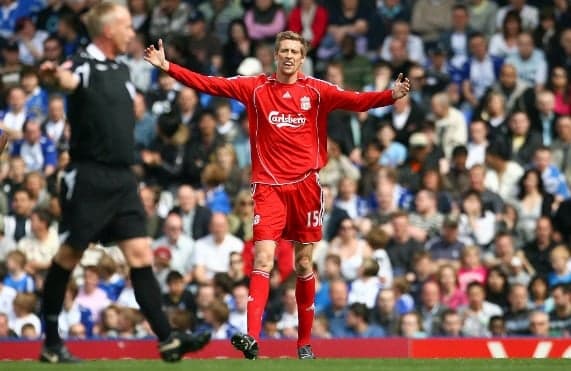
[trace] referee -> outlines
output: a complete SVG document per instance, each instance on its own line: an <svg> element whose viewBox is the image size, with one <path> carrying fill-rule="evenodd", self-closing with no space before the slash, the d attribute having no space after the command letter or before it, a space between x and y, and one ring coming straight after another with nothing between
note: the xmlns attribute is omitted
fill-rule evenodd
<svg viewBox="0 0 571 371"><path fill-rule="evenodd" d="M137 302L159 340L159 351L164 361L179 361L185 353L201 349L210 341L210 334L173 333L159 303L161 299L160 289L151 267L153 257L145 226L145 214L138 194L136 178L129 168L133 161L134 145L133 133L135 121L133 107L134 87L129 80L128 66L116 61L116 56L126 52L128 43L134 36L130 14L125 7L112 3L100 3L91 9L87 18L87 28L92 41L85 51L60 66L47 62L40 67L43 79L57 85L59 89L68 93L68 116L72 130L70 148L72 161L62 180L60 197L63 213L60 227L63 243L50 266L45 282L45 291L41 310L46 332L45 343L40 355L40 361L52 363L69 363L78 361L63 344L58 331L58 319L70 274L80 260L90 242L117 242L130 266L130 275Z"/></svg>

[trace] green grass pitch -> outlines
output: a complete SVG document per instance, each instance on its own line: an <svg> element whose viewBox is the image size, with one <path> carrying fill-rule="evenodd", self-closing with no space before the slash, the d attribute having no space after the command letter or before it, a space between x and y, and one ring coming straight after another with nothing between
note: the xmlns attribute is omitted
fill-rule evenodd
<svg viewBox="0 0 571 371"><path fill-rule="evenodd" d="M24 371L47 370L100 371L110 370L129 371L191 371L285 371L343 371L347 370L396 371L493 371L558 371L571 370L571 359L504 359L476 360L472 359L442 360L383 359L320 359L312 361L302 361L290 359L276 359L266 360L262 359L257 361L237 360L188 360L175 364L166 364L159 361L88 361L75 365L46 365L31 361L17 362L0 362L0 371Z"/></svg>

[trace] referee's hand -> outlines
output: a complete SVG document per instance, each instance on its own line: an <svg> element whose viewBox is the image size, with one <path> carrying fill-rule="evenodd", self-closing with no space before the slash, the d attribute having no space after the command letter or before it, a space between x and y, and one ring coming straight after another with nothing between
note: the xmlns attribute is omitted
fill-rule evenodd
<svg viewBox="0 0 571 371"><path fill-rule="evenodd" d="M163 43L162 39L158 39L158 49L152 44L144 50L144 59L155 67L159 68L164 71L169 71L169 62L166 60L165 55Z"/></svg>

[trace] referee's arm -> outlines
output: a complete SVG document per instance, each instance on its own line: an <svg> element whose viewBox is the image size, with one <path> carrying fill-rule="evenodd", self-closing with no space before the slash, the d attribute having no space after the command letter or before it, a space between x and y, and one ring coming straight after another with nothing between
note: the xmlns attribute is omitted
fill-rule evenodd
<svg viewBox="0 0 571 371"><path fill-rule="evenodd" d="M69 68L71 67L71 61L65 61L62 65L58 65L52 62L44 62L40 67L40 75L44 83L50 85L54 85L60 90L68 92L74 91L80 83L80 79L78 75L73 73Z"/></svg>

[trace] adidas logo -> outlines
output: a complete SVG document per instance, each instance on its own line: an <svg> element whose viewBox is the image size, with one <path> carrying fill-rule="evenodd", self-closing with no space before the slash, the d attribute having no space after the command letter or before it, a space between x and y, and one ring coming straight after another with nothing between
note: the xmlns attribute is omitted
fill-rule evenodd
<svg viewBox="0 0 571 371"><path fill-rule="evenodd" d="M290 91L286 91L282 96L282 98L291 99L292 97L290 93L288 92Z"/></svg>
<svg viewBox="0 0 571 371"><path fill-rule="evenodd" d="M248 297L247 301L250 302L254 301L254 298L252 296L248 296Z"/></svg>
<svg viewBox="0 0 571 371"><path fill-rule="evenodd" d="M306 308L306 311L314 311L315 309L315 304L313 303L310 307Z"/></svg>

